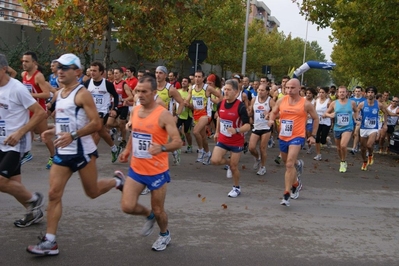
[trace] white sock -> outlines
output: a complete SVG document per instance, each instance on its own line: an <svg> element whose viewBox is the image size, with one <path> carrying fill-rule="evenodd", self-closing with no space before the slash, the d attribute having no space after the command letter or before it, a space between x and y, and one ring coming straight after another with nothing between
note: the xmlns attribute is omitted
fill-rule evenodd
<svg viewBox="0 0 399 266"><path fill-rule="evenodd" d="M32 198L27 201L29 203L36 201L38 198L37 194L36 193L32 193Z"/></svg>
<svg viewBox="0 0 399 266"><path fill-rule="evenodd" d="M52 234L46 233L45 237L47 237L45 238L51 242L54 242L56 237L54 234Z"/></svg>
<svg viewBox="0 0 399 266"><path fill-rule="evenodd" d="M114 178L116 182L116 186L114 187L117 187L121 185L121 180L118 178Z"/></svg>

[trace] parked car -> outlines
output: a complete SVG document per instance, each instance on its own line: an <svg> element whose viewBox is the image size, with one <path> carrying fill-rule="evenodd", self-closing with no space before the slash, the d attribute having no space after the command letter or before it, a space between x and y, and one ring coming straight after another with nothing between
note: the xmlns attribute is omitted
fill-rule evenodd
<svg viewBox="0 0 399 266"><path fill-rule="evenodd" d="M389 142L389 148L390 152L393 152L399 154L399 129L396 129L391 136L391 138Z"/></svg>

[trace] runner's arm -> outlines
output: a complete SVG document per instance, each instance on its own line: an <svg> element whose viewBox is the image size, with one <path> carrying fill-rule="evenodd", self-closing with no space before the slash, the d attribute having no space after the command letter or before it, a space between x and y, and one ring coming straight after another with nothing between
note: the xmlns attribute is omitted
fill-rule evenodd
<svg viewBox="0 0 399 266"><path fill-rule="evenodd" d="M177 116L181 114L185 106L184 105L184 101L179 92L173 86L169 88L169 96L176 100L179 104L179 106L176 112L176 114Z"/></svg>
<svg viewBox="0 0 399 266"><path fill-rule="evenodd" d="M42 91L41 93L31 93L34 98L47 99L50 97L51 86L45 79L43 74L42 73L38 73L35 77L35 83L39 86Z"/></svg>

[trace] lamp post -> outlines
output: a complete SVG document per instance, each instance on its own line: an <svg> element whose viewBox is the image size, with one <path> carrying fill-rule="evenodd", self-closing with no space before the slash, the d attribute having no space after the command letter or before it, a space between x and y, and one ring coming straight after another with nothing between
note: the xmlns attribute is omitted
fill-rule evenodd
<svg viewBox="0 0 399 266"><path fill-rule="evenodd" d="M245 75L246 67L247 46L248 33L249 15L250 4L250 0L247 0L246 15L245 29L244 38L243 59L242 57L242 72L241 70L242 75Z"/></svg>
<svg viewBox="0 0 399 266"><path fill-rule="evenodd" d="M306 55L307 42L308 36L308 30L309 20L307 20L306 30L305 41L304 45L303 60L303 64L305 63ZM303 85L304 73L301 76L301 85Z"/></svg>

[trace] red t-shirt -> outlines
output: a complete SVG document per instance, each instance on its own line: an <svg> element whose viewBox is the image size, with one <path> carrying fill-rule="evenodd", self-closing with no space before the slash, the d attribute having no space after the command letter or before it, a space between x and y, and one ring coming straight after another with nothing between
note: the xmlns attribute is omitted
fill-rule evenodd
<svg viewBox="0 0 399 266"><path fill-rule="evenodd" d="M132 78L126 78L125 80L128 85L131 89L133 91L137 85L138 81L138 79L137 78L133 76Z"/></svg>

